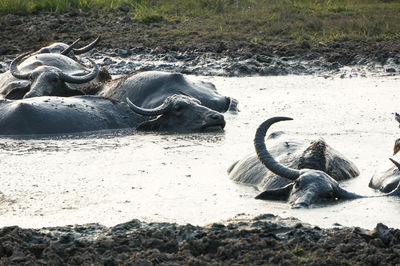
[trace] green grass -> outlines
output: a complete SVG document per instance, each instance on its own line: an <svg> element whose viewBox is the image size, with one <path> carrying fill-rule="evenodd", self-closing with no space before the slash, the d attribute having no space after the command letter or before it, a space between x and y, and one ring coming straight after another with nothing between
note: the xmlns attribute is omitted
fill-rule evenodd
<svg viewBox="0 0 400 266"><path fill-rule="evenodd" d="M250 43L266 43L275 39L284 39L297 41L308 40L313 42L343 39L383 39L390 40L400 37L400 1L395 0L239 0L0 0L0 13L30 14L40 12L62 12L66 10L90 10L105 11L119 8L124 5L130 8L129 15L138 22L147 23L176 23L177 27L170 31L155 33L179 37L194 33L207 33L216 40L228 40L243 39L244 35Z"/></svg>
<svg viewBox="0 0 400 266"><path fill-rule="evenodd" d="M75 9L88 10L94 9L99 10L109 10L117 8L125 4L129 4L134 1L122 0L0 0L0 13L6 13L27 14L41 12L61 12L67 10Z"/></svg>

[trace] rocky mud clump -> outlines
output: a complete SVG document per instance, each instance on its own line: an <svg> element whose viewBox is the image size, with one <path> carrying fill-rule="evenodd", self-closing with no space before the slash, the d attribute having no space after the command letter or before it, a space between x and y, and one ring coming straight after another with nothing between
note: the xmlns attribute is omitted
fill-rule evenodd
<svg viewBox="0 0 400 266"><path fill-rule="evenodd" d="M304 224L294 218L283 219L273 215L263 215L250 220L238 220L225 224L217 223L204 227L166 223L146 223L135 220L109 228L96 224L92 224L36 229L23 229L16 226L0 228L0 263L8 265L23 264L55 265L70 264L93 264L116 265L128 264L141 265L167 264L194 265L232 265L269 264L352 265L400 264L400 230L389 228L379 223L374 230L366 230L355 227L338 227L330 229L323 229Z"/></svg>

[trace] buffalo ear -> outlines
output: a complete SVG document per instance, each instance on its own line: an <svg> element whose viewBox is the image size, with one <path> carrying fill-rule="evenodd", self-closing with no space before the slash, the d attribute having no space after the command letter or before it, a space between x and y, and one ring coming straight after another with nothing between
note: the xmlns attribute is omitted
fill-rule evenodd
<svg viewBox="0 0 400 266"><path fill-rule="evenodd" d="M30 88L30 86L25 86L27 87L16 87L9 91L5 97L7 99L14 100L18 99L22 99L29 90Z"/></svg>
<svg viewBox="0 0 400 266"><path fill-rule="evenodd" d="M141 123L140 123L136 129L142 131L156 131L160 129L160 124L158 120L159 119L152 119L154 120L145 121Z"/></svg>
<svg viewBox="0 0 400 266"><path fill-rule="evenodd" d="M335 197L339 199L354 199L361 198L361 196L357 194L350 192L338 186L335 188L333 188L334 194Z"/></svg>
<svg viewBox="0 0 400 266"><path fill-rule="evenodd" d="M290 183L285 186L280 188L268 190L265 191L256 196L255 199L268 200L287 200L294 184L295 183Z"/></svg>

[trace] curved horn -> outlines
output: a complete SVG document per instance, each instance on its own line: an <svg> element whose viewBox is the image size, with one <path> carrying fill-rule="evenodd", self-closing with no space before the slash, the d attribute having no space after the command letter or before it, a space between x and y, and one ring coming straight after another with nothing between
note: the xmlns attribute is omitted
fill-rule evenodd
<svg viewBox="0 0 400 266"><path fill-rule="evenodd" d="M259 159L263 164L266 167L275 174L291 180L295 180L301 175L299 170L289 168L284 166L275 160L271 155L267 149L265 145L264 139L267 131L271 125L275 123L280 121L293 120L292 118L286 117L273 117L263 122L258 128L255 135L254 142L255 147L257 155Z"/></svg>
<svg viewBox="0 0 400 266"><path fill-rule="evenodd" d="M94 79L98 74L99 70L97 64L96 64L90 59L88 59L91 63L93 65L93 69L89 74L82 76L72 76L62 73L61 72L61 77L63 81L71 83L80 84L85 83Z"/></svg>
<svg viewBox="0 0 400 266"><path fill-rule="evenodd" d="M86 46L83 47L78 49L73 49L74 53L78 55L81 54L88 52L94 48L97 44L100 39L100 34L94 41Z"/></svg>
<svg viewBox="0 0 400 266"><path fill-rule="evenodd" d="M126 100L128 104L131 108L134 111L139 114L149 116L155 116L163 114L169 111L172 107L172 103L170 99L171 98L168 98L159 106L152 109L148 109L136 106L136 105L132 103L128 97L127 96Z"/></svg>
<svg viewBox="0 0 400 266"><path fill-rule="evenodd" d="M400 163L391 158L388 159L391 160L394 165L400 170Z"/></svg>
<svg viewBox="0 0 400 266"><path fill-rule="evenodd" d="M29 52L20 55L11 62L10 67L10 71L13 76L19 79L29 80L30 73L22 73L18 70L17 66L22 59L29 54L31 53Z"/></svg>
<svg viewBox="0 0 400 266"><path fill-rule="evenodd" d="M79 38L75 41L69 46L60 53L63 55L68 55L81 39L82 38Z"/></svg>

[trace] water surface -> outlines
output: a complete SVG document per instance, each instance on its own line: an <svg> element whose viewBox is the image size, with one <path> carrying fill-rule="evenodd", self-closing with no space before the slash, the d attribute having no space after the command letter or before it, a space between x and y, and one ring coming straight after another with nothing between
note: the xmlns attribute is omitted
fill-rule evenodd
<svg viewBox="0 0 400 266"><path fill-rule="evenodd" d="M378 195L367 185L375 169L384 163L388 163L394 141L399 135L398 123L393 119L392 112L398 111L400 81L398 77L335 78L331 79L309 76L284 76L278 77L225 78L221 77L193 77L213 82L221 93L238 98L241 111L238 115L226 114L227 125L223 133L214 133L175 135L138 133L132 130L99 132L89 134L33 138L0 138L0 226L17 225L24 227L40 227L95 222L109 226L128 221L135 218L147 221L162 221L202 225L227 219L243 214L251 216L266 213L273 213L284 217L293 216L310 223L328 228L336 224L373 228L379 221L400 229L400 198L363 199L343 202L327 206L293 211L287 203L253 200L259 192L252 188L237 184L229 180L226 170L233 162L254 151L252 140L257 127L264 119L277 115L291 116L296 120L275 124L271 130L284 130L288 133L309 139L321 137L355 163L361 171L361 176L353 180L342 184L346 189L365 195Z"/></svg>

